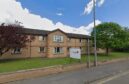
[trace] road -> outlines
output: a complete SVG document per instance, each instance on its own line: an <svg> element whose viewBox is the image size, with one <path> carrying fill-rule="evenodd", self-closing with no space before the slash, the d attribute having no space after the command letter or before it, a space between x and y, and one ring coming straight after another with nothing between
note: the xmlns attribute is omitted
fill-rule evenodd
<svg viewBox="0 0 129 84"><path fill-rule="evenodd" d="M129 84L129 71L126 72L123 72L117 75L115 75L111 77L107 78L103 80L101 80L98 82L92 84Z"/></svg>
<svg viewBox="0 0 129 84"><path fill-rule="evenodd" d="M10 84L90 84L87 82L89 82L101 79L107 77L114 76L112 75L117 75L119 73L124 72L129 70L129 60L125 60L127 61L123 61L109 64L103 65L97 67L93 67L89 69L85 68L80 70L73 71L62 73L51 75L43 77L36 78L24 80L7 83ZM127 77L128 78L129 80L129 77ZM110 82L109 84L111 84ZM124 82L123 84L125 84Z"/></svg>

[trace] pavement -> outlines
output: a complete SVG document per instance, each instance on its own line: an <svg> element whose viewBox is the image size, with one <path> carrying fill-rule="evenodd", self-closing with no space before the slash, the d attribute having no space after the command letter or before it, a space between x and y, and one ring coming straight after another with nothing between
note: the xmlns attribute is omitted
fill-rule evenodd
<svg viewBox="0 0 129 84"><path fill-rule="evenodd" d="M55 74L43 77L29 79L17 81L6 83L9 84L89 84L95 81L105 78L109 78L114 76L120 73L124 72L129 71L129 60L124 60L126 61L121 61L113 63L111 63L95 67L89 68L91 69L84 68L79 70L67 72ZM129 75L126 76L124 76L126 79L129 79L129 77L128 77ZM114 82L112 83L105 83L108 84L115 84ZM122 81L120 82L123 82L123 84L125 84L127 83L125 83ZM122 79L121 77L120 80L124 80ZM98 84L100 83L95 83ZM118 84L119 84L119 83L115 83ZM121 84L122 84L122 83L120 83Z"/></svg>

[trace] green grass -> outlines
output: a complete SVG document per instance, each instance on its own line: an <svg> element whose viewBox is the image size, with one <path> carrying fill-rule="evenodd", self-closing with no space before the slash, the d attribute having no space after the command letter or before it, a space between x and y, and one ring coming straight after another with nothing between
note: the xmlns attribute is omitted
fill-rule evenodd
<svg viewBox="0 0 129 84"><path fill-rule="evenodd" d="M43 58L45 59L41 58L26 59L18 60L14 60L8 61L10 60L6 61L0 61L0 73L9 72L11 72L21 70L31 69L35 68L39 68L51 66L58 65L66 65L76 63L80 62L79 61L74 59L71 60L71 59L67 57L68 58L52 58L54 59ZM115 59L121 58L125 58L129 57L129 53L123 53L117 52L113 52L112 54L111 52L109 56L104 55L100 54L102 55L98 55L98 61L105 61ZM86 55L83 55L81 61L82 63L86 62L86 57L87 59ZM93 54L92 56L91 54L90 58L93 63L94 58Z"/></svg>

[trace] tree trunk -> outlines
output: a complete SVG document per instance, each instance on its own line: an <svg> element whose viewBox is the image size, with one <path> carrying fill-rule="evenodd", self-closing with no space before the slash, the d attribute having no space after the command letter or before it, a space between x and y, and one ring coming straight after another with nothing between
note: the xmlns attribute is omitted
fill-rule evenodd
<svg viewBox="0 0 129 84"><path fill-rule="evenodd" d="M0 50L0 58L3 54Z"/></svg>
<svg viewBox="0 0 129 84"><path fill-rule="evenodd" d="M108 57L109 53L109 48L106 48L106 54Z"/></svg>
<svg viewBox="0 0 129 84"><path fill-rule="evenodd" d="M0 58L2 55L2 51L0 47Z"/></svg>

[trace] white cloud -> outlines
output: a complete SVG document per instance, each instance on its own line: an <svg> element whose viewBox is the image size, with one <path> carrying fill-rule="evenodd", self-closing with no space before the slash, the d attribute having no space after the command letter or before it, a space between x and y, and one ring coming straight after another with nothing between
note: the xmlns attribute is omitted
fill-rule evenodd
<svg viewBox="0 0 129 84"><path fill-rule="evenodd" d="M59 22L57 23L56 23L55 27L60 29L64 31L64 32L73 33L81 34L90 35L91 32L94 26L94 23L93 22L91 23L87 26L82 26L78 28L73 27L66 25L65 25L60 22ZM101 24L101 21L100 20L96 20L96 25Z"/></svg>
<svg viewBox="0 0 129 84"><path fill-rule="evenodd" d="M30 13L28 9L27 8L23 8L20 2L18 2L15 0L0 0L0 23L4 23L2 22L9 23L14 23L15 19L16 20L23 23L23 26L29 28L35 29L48 30L53 30L59 28L64 31L70 33L86 34L90 34L91 31L93 27L93 23L92 23L87 26L82 26L78 28L73 27L66 25L62 24L64 23L58 22L54 24L52 20L48 19L49 18L41 17L41 16ZM101 22L102 21L96 20L96 24L100 24Z"/></svg>
<svg viewBox="0 0 129 84"><path fill-rule="evenodd" d="M91 12L93 8L93 0L91 0L86 6L84 10L84 13L82 14L87 14L91 13Z"/></svg>
<svg viewBox="0 0 129 84"><path fill-rule="evenodd" d="M98 5L99 7L104 4L105 0L99 0Z"/></svg>
<svg viewBox="0 0 129 84"><path fill-rule="evenodd" d="M83 14L90 14L93 9L93 0L90 0L90 1L85 7ZM95 4L98 4L96 6L100 7L104 4L105 0L95 0Z"/></svg>
<svg viewBox="0 0 129 84"><path fill-rule="evenodd" d="M87 26L81 26L78 30L80 31L77 33L82 32L82 34L86 34L90 35L90 34L92 31L94 26L94 22L91 23ZM96 25L98 25L102 23L100 20L96 20L95 23L96 21ZM84 32L81 31L86 31L86 33Z"/></svg>
<svg viewBox="0 0 129 84"><path fill-rule="evenodd" d="M62 13L56 13L56 15L61 16L64 14Z"/></svg>

